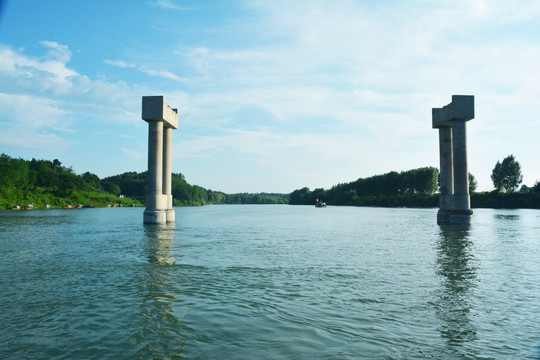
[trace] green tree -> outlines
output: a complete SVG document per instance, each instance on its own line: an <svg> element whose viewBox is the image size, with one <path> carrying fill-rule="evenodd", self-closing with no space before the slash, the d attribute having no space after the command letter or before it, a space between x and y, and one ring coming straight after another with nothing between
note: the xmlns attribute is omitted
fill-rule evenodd
<svg viewBox="0 0 540 360"><path fill-rule="evenodd" d="M471 193L476 192L478 185L477 181L473 174L471 173L469 173L469 192Z"/></svg>
<svg viewBox="0 0 540 360"><path fill-rule="evenodd" d="M0 187L7 187L11 188L16 187L24 187L29 184L29 169L28 164L25 160L12 158L6 154L2 153L0 156Z"/></svg>
<svg viewBox="0 0 540 360"><path fill-rule="evenodd" d="M515 159L514 155L510 155L504 159L502 163L498 161L493 169L491 177L493 184L497 191L502 191L510 193L515 192L521 183L523 178L520 165Z"/></svg>
<svg viewBox="0 0 540 360"><path fill-rule="evenodd" d="M82 174L82 178L91 190L100 190L101 188L101 184L100 180L98 176L94 174L89 172L84 172L86 173Z"/></svg>
<svg viewBox="0 0 540 360"><path fill-rule="evenodd" d="M536 193L540 193L540 181L536 181L536 182L532 189L532 192Z"/></svg>
<svg viewBox="0 0 540 360"><path fill-rule="evenodd" d="M290 200L289 202L290 204L299 205L305 205L309 204L314 203L314 199L312 193L308 187L304 187L304 188L296 190L293 191L290 196Z"/></svg>
<svg viewBox="0 0 540 360"><path fill-rule="evenodd" d="M117 196L121 194L121 190L120 188L117 184L110 182L106 182L102 184L104 190L112 194L117 195Z"/></svg>

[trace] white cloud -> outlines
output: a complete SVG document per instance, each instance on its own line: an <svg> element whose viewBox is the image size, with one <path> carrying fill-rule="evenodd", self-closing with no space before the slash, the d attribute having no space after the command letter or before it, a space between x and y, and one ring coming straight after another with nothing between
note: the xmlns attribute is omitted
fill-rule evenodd
<svg viewBox="0 0 540 360"><path fill-rule="evenodd" d="M416 7L410 3L306 2L250 2L255 17L222 29L238 40L231 46L223 47L218 44L180 48L175 52L184 65L197 75L198 92L184 98L186 116L181 119L190 125L217 130L232 129L247 131L263 120L269 132L282 131L278 137L261 139L262 134L208 136L208 141L198 138L183 149L193 147L193 156L212 156L227 149L247 154L277 153L286 159L288 153L297 159L298 149L290 149L288 144L301 143L292 133L311 134L310 122L323 138L305 145L322 159L342 157L384 171L407 165L414 166L438 165L436 132L431 129L431 108L446 105L454 94L473 94L477 100L475 125L494 129L502 125L514 130L523 126L523 122L507 121L518 113L530 116L532 125L537 122L540 106L534 98L540 91L540 73L536 70L540 47L518 31L509 31L517 21L528 21L540 13L538 6L528 2L519 12L511 3L476 0L455 2L425 2ZM345 141L347 133L354 134L368 151L361 152L354 140ZM267 143L280 143L285 152L273 150ZM252 112L257 110L258 118L250 120L246 112Z"/></svg>
<svg viewBox="0 0 540 360"><path fill-rule="evenodd" d="M157 77L165 79L172 80L178 82L185 82L188 80L181 77L168 70L157 70L151 69L145 66L140 65L140 66L134 63L127 63L121 60L111 60L105 59L104 63L118 67L123 68L135 68L139 71L151 76Z"/></svg>
<svg viewBox="0 0 540 360"><path fill-rule="evenodd" d="M42 41L41 45L49 50L43 56L30 56L0 44L0 119L2 126L0 145L12 146L16 143L19 147L45 150L56 149L63 150L74 145L73 134L80 132L84 122L100 120L109 124L128 123L137 123L140 119L140 114L136 111L140 106L140 94L146 92L135 84L129 85L123 82L111 82L104 79L93 80L68 67L72 52L66 46L54 42Z"/></svg>
<svg viewBox="0 0 540 360"><path fill-rule="evenodd" d="M36 150L39 152L39 156L41 156L43 150L54 153L58 153L66 150L74 144L69 138L61 137L53 133L43 130L39 131L34 129L21 127L22 128L13 128L2 129L0 132L0 144L10 149L24 148Z"/></svg>
<svg viewBox="0 0 540 360"><path fill-rule="evenodd" d="M136 67L136 64L134 63L127 63L121 60L114 60L116 61L106 59L105 61L104 59L104 63L122 68L132 68Z"/></svg>
<svg viewBox="0 0 540 360"><path fill-rule="evenodd" d="M150 69L144 66L140 66L139 65L138 70L151 76L154 76L162 78L179 82L185 82L188 81L184 78L179 77L179 76L167 70L156 70Z"/></svg>
<svg viewBox="0 0 540 360"><path fill-rule="evenodd" d="M56 42L48 41L41 41L40 44L45 47L51 49L47 53L47 57L62 63L68 63L71 59L72 54L68 47L68 46L60 44Z"/></svg>
<svg viewBox="0 0 540 360"><path fill-rule="evenodd" d="M0 75L17 81L20 86L29 89L33 89L37 88L46 91L52 91L56 93L65 93L71 89L73 79L79 76L77 72L67 67L66 62L70 60L69 50L55 43L43 42L41 44L52 49L44 57L40 58L26 56L16 52L5 46L0 46Z"/></svg>
<svg viewBox="0 0 540 360"><path fill-rule="evenodd" d="M173 10L192 10L196 8L181 6L176 4L170 0L156 0L154 1L148 2L149 5L151 5L166 9Z"/></svg>
<svg viewBox="0 0 540 360"><path fill-rule="evenodd" d="M63 131L67 131L69 123L63 119L67 112L61 108L61 103L44 97L39 97L22 94L12 94L0 93L0 109L2 109L2 117L10 127L37 129L46 128Z"/></svg>
<svg viewBox="0 0 540 360"><path fill-rule="evenodd" d="M540 74L537 70L540 46L534 37L535 22L540 14L540 2L523 2L520 6L500 0L423 1L419 2L283 1L251 1L238 12L228 10L226 19L216 18L211 30L187 23L168 29L168 43L180 44L172 56L147 59L148 50L161 51L159 43L134 45L128 52L108 55L109 59L95 62L117 67L114 77L125 76L125 81L110 81L104 69L101 78L93 79L91 74L81 74L68 64L73 56L68 47L51 41L41 42L43 55L30 57L23 51L0 46L0 90L5 94L24 94L37 99L49 117L33 119L37 133L55 132L59 137L76 122L144 125L139 115L141 95L163 93L171 106L180 108L178 162L196 158L209 162L207 167L244 161L247 168L254 165L278 173L280 168L300 179L304 172L317 179L315 168L324 168L331 186L338 176L343 182L380 172L437 164L437 134L431 127L431 108L448 104L453 94L471 94L476 96L476 119L469 124L471 138L479 142L471 145L471 164L503 159L497 151L515 152L506 135L511 133L529 144L538 124L540 105L536 99L540 89ZM153 1L151 5L163 8L187 9L171 1ZM136 156L126 145L120 153ZM111 129L117 138L128 131ZM55 118L54 108L65 112ZM62 129L63 119L68 119L68 126ZM211 16L217 10L205 8ZM481 161L474 158L482 150ZM194 167L193 172L208 170ZM260 190L272 190L261 184ZM523 163L524 168L534 167Z"/></svg>
<svg viewBox="0 0 540 360"><path fill-rule="evenodd" d="M137 161L145 161L147 158L147 154L143 152L129 148L125 148L123 147L119 149L123 152L122 153L126 155L130 158Z"/></svg>

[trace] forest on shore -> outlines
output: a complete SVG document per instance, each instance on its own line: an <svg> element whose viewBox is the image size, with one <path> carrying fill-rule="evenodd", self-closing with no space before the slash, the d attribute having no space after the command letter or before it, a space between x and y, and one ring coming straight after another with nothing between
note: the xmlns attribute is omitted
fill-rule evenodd
<svg viewBox="0 0 540 360"><path fill-rule="evenodd" d="M439 169L432 167L425 167L407 171L397 172L393 171L385 174L364 178L360 178L351 182L338 184L327 190L320 188L312 190L306 187L293 191L290 196L289 204L296 205L314 205L317 200L324 202L330 205L359 206L398 207L439 207ZM540 184L538 181L531 189L525 186L518 192L496 190L489 192L476 192L477 183L473 175L469 174L469 186L472 208L506 208L510 209L525 208L540 209Z"/></svg>
<svg viewBox="0 0 540 360"><path fill-rule="evenodd" d="M47 206L53 208L72 207L143 206L145 202L147 172L129 172L101 179L95 174L88 172L78 175L69 167L64 166L57 158L52 161L45 160L13 158L5 154L0 154L0 209L10 209L17 205L23 208L30 204L35 208L42 208ZM181 173L172 173L172 193L175 206L192 206L210 204L279 204L288 203L289 194L269 194L265 193L253 194L244 193L236 194L228 194L217 191L208 190L196 185L190 185Z"/></svg>
<svg viewBox="0 0 540 360"><path fill-rule="evenodd" d="M327 190L319 188L312 191L306 187L293 191L290 196L289 204L296 205L314 205L317 199L331 205L368 206L375 206L392 207L396 206L417 207L438 207L438 195L434 195L438 188L438 182L439 170L433 167L425 167L398 173L394 171L381 175L377 175L366 178L360 178L352 182L338 184Z"/></svg>
<svg viewBox="0 0 540 360"><path fill-rule="evenodd" d="M88 172L78 175L71 168L63 166L59 160L27 160L11 157L5 154L0 154L0 209L10 209L16 205L23 207L32 204L35 209L49 206L54 208L83 206L88 207L123 206L144 206L147 180L147 172L129 172L101 179L96 175ZM439 169L432 167L424 167L407 171L398 172L394 171L388 173L355 180L351 182L338 184L329 189L319 188L312 190L306 187L295 190L289 194L267 193L243 193L229 194L189 184L181 173L172 173L172 193L175 206L194 206L210 204L273 204L314 205L318 199L330 205L349 206L414 207L438 207L438 189ZM540 209L540 186L538 182L531 188L517 192L505 192L497 191L476 193L474 176L470 175L472 208L531 208Z"/></svg>

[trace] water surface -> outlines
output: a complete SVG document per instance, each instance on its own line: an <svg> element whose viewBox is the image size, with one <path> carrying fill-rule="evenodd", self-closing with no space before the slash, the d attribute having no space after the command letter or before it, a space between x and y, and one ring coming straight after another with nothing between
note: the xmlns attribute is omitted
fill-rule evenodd
<svg viewBox="0 0 540 360"><path fill-rule="evenodd" d="M142 208L0 211L0 324L0 358L119 359L360 359L540 359L540 210L475 210L472 226L437 226L435 209L402 209L258 205L233 205L176 208L176 224L164 226L142 225Z"/></svg>

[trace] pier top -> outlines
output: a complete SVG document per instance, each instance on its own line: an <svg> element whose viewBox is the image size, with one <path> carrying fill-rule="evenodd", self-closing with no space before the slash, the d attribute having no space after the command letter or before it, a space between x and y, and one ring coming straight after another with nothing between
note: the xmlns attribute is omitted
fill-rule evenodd
<svg viewBox="0 0 540 360"><path fill-rule="evenodd" d="M164 121L164 125L170 127L174 129L178 129L178 113L177 109L172 109L169 105L165 104L164 96L142 96L142 119L146 121Z"/></svg>
<svg viewBox="0 0 540 360"><path fill-rule="evenodd" d="M442 108L432 108L432 124L433 128L438 128L442 126L451 126L450 122L453 120L461 120L468 121L474 118L474 95L452 95L452 102Z"/></svg>

